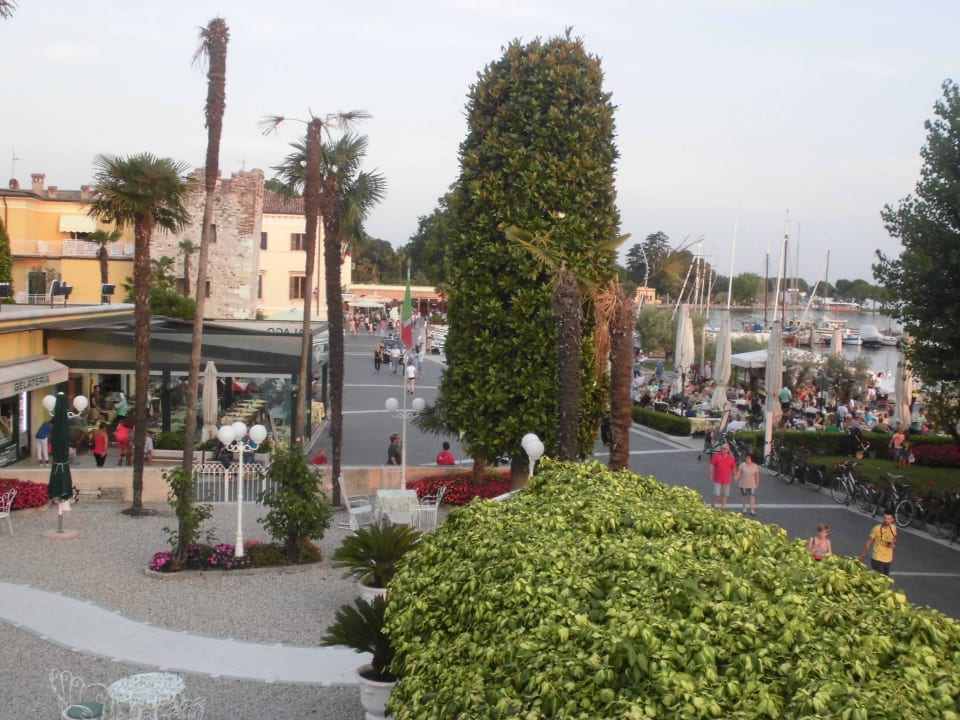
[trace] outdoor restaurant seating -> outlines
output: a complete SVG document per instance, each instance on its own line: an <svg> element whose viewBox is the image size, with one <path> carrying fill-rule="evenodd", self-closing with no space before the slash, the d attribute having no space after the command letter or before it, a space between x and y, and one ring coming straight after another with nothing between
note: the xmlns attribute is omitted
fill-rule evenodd
<svg viewBox="0 0 960 720"><path fill-rule="evenodd" d="M17 489L11 489L0 495L0 519L6 518L11 535L13 535L11 516L12 506L13 501L17 493Z"/></svg>
<svg viewBox="0 0 960 720"><path fill-rule="evenodd" d="M67 670L54 670L50 671L49 678L53 691L56 696L60 706L62 720L88 719L102 718L107 700L107 687L101 683L85 683L83 679Z"/></svg>
<svg viewBox="0 0 960 720"><path fill-rule="evenodd" d="M367 495L348 495L342 476L338 480L341 496L341 500L348 513L348 522L339 522L339 528L344 529L356 530L362 527L372 526L374 521L373 506Z"/></svg>
<svg viewBox="0 0 960 720"><path fill-rule="evenodd" d="M433 531L437 527L438 510L446 490L446 486L441 486L435 495L426 495L420 499L419 510L419 520L418 525L421 532Z"/></svg>

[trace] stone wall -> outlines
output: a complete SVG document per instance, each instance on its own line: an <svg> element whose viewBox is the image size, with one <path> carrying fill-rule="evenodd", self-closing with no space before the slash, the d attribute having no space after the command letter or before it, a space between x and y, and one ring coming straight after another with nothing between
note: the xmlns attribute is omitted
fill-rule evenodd
<svg viewBox="0 0 960 720"><path fill-rule="evenodd" d="M229 179L218 180L214 203L213 223L216 227L216 241L209 246L207 277L210 289L205 305L205 318L251 319L255 317L264 189L264 173L256 169L251 171L232 173ZM166 255L175 260L171 269L176 278L183 278L184 253L178 246L185 239L198 246L200 242L204 200L203 181L203 168L193 173L199 189L191 195L188 206L193 221L183 232L176 234L157 232L151 246L151 255L154 260ZM190 258L190 283L195 284L199 253L193 253Z"/></svg>

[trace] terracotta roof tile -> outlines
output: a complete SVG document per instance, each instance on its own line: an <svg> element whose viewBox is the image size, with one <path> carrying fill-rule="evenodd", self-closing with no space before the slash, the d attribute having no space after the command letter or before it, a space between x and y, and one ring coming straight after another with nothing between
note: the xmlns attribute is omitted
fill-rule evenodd
<svg viewBox="0 0 960 720"><path fill-rule="evenodd" d="M303 215L304 211L304 203L303 198L286 198L268 189L264 189L263 209L263 213L268 214L280 214Z"/></svg>

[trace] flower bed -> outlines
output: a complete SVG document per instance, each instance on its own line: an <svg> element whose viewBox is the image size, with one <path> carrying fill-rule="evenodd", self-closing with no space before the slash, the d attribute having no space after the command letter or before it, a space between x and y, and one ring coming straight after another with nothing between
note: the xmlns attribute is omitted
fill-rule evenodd
<svg viewBox="0 0 960 720"><path fill-rule="evenodd" d="M454 475L447 475L427 476L408 483L408 488L416 490L419 497L436 494L441 486L446 486L443 502L452 505L463 506L469 504L475 497L486 498L492 498L510 491L510 479L504 472L487 472L484 483L476 485L471 483L472 474L467 472Z"/></svg>
<svg viewBox="0 0 960 720"><path fill-rule="evenodd" d="M935 467L960 467L960 452L952 445L911 445L911 451L914 456L916 464Z"/></svg>
<svg viewBox="0 0 960 720"><path fill-rule="evenodd" d="M34 482L8 478L0 478L0 495L11 489L16 489L17 493L12 506L12 510L18 510L45 506L49 501L47 485Z"/></svg>
<svg viewBox="0 0 960 720"><path fill-rule="evenodd" d="M235 557L235 545L227 543L213 545L197 543L189 546L186 564L183 569L190 570L226 570L289 565L293 564L279 545L275 543L262 543L256 540L249 540L244 543L245 555L239 558ZM149 564L149 569L158 572L170 572L171 551L162 551L154 554ZM322 556L320 548L312 543L306 543L302 548L297 564L307 564L319 562Z"/></svg>

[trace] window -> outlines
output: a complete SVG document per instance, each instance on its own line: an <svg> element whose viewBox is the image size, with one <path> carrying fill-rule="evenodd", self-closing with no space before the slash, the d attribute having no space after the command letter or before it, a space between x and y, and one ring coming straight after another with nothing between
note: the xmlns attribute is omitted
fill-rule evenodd
<svg viewBox="0 0 960 720"><path fill-rule="evenodd" d="M304 299L307 291L306 280L306 275L290 275L290 299Z"/></svg>
<svg viewBox="0 0 960 720"><path fill-rule="evenodd" d="M305 249L305 240L306 236L305 233L291 233L291 251L301 251Z"/></svg>
<svg viewBox="0 0 960 720"><path fill-rule="evenodd" d="M260 250L268 250L268 232L261 232L260 241Z"/></svg>
<svg viewBox="0 0 960 720"><path fill-rule="evenodd" d="M209 228L209 239L211 243L217 243L217 227L215 224L211 224Z"/></svg>
<svg viewBox="0 0 960 720"><path fill-rule="evenodd" d="M257 292L256 296L258 300L263 298L263 282L264 276L263 272L258 274Z"/></svg>
<svg viewBox="0 0 960 720"><path fill-rule="evenodd" d="M211 296L211 285L209 280L205 282L205 298L210 298Z"/></svg>

